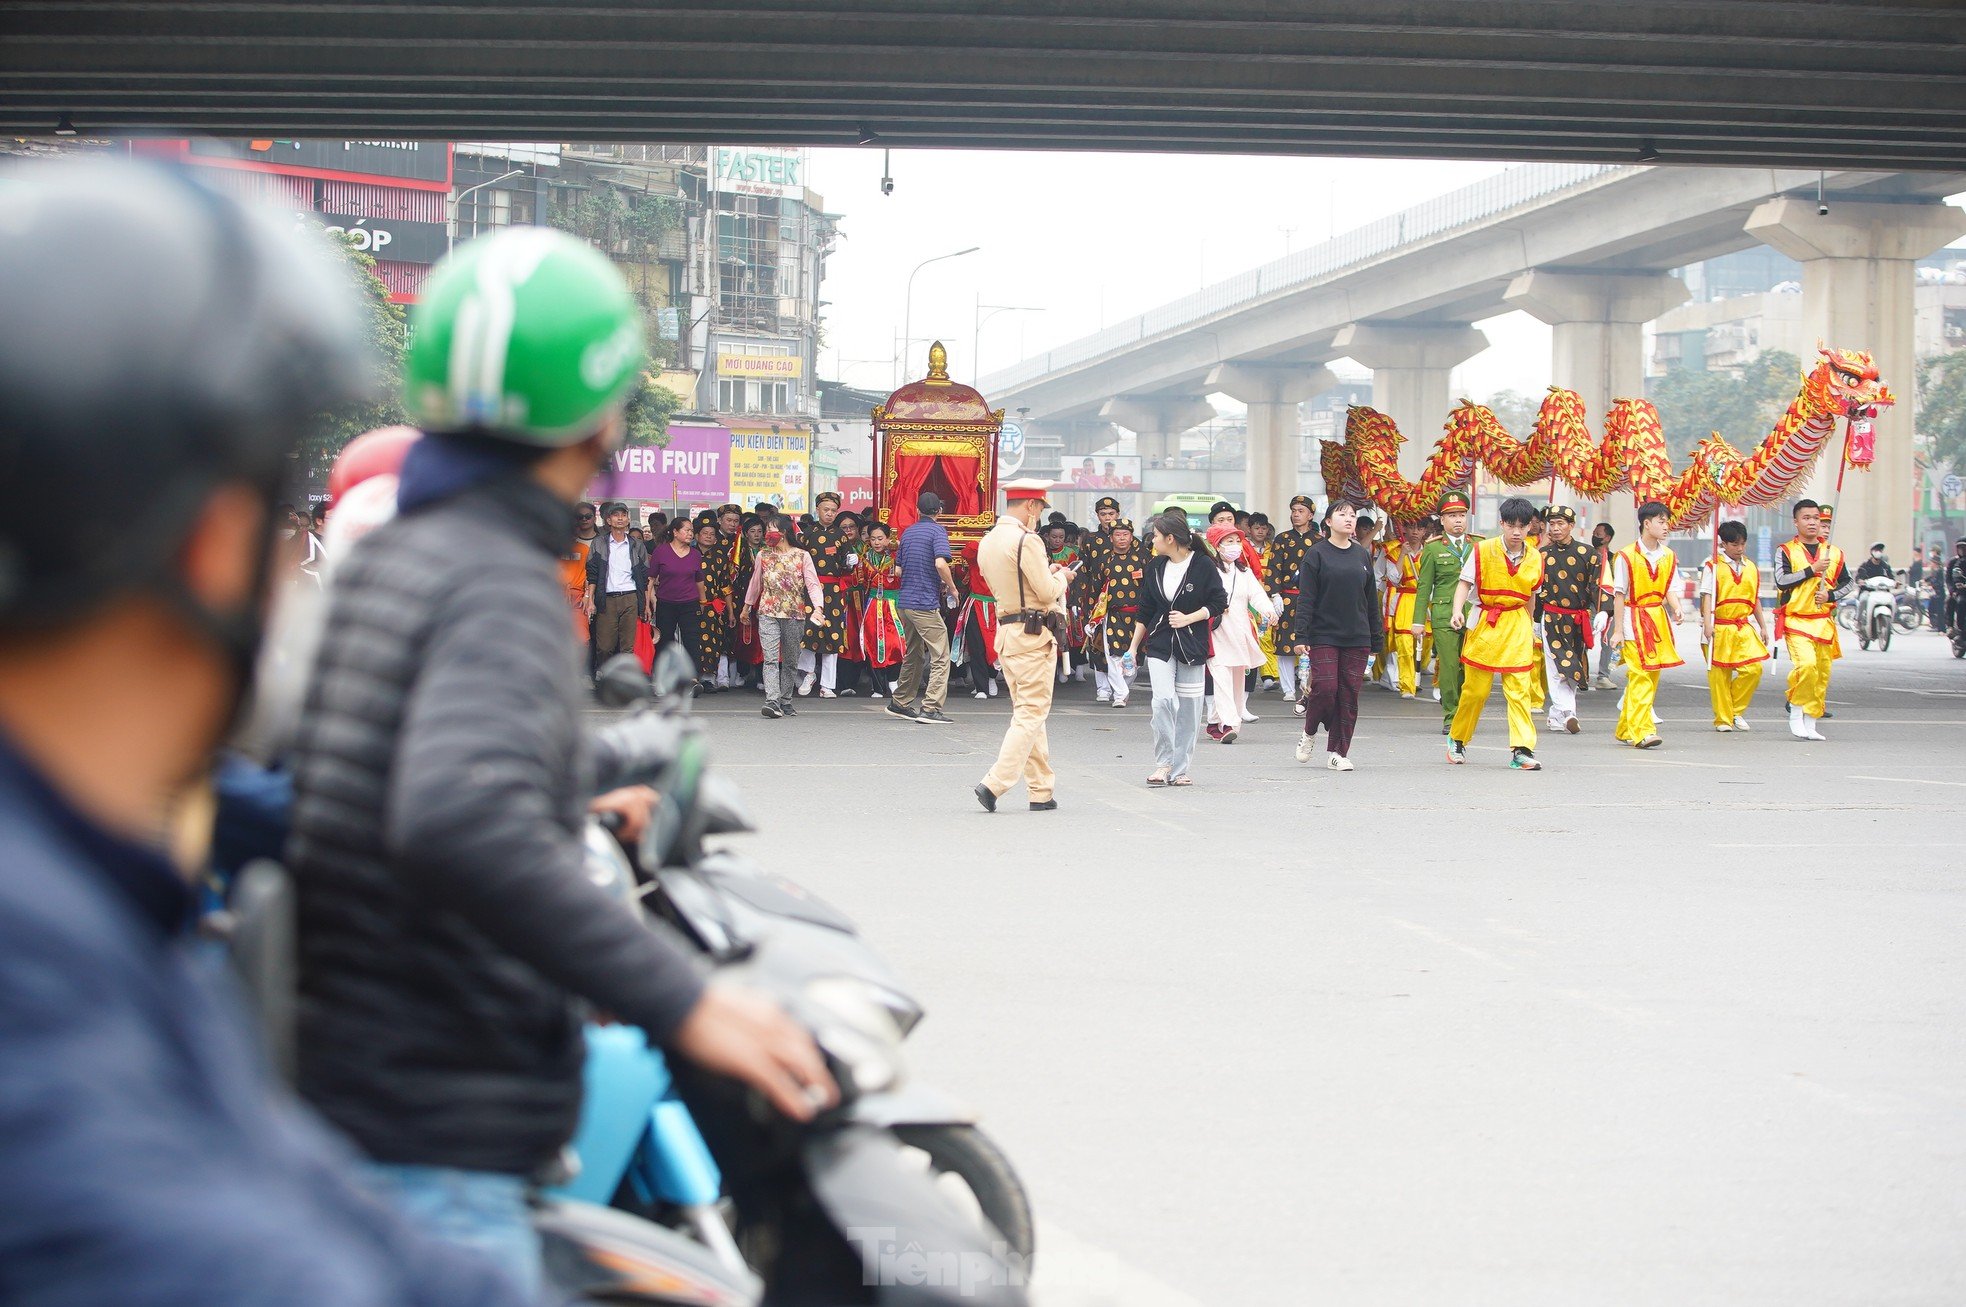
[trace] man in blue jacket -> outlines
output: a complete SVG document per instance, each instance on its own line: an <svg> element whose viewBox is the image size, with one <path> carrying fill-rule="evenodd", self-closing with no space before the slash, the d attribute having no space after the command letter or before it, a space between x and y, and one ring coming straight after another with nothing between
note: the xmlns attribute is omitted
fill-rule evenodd
<svg viewBox="0 0 1966 1307"><path fill-rule="evenodd" d="M526 1299L486 1260L420 1236L354 1184L345 1149L273 1084L216 967L188 938L193 896L182 870L201 777L245 693L265 609L274 506L296 442L324 408L359 394L367 367L361 314L344 274L290 229L172 175L123 165L59 166L7 179L0 196L0 522L0 1302L138 1307L400 1307L514 1307ZM125 512L116 532L76 532L65 508L79 489Z"/></svg>

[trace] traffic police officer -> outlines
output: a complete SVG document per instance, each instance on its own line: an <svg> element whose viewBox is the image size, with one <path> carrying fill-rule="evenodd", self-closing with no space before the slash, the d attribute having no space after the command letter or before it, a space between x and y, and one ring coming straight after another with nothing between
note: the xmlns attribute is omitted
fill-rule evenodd
<svg viewBox="0 0 1966 1307"><path fill-rule="evenodd" d="M1012 717L995 764L973 791L984 810L994 812L999 798L1022 779L1027 783L1031 810L1055 810L1054 777L1049 760L1046 720L1051 706L1058 645L1065 623L1064 599L1077 574L1074 568L1053 568L1037 528L1047 507L1048 480L1033 478L1004 483L1007 509L979 545L976 562L998 603L996 651L1012 707Z"/></svg>

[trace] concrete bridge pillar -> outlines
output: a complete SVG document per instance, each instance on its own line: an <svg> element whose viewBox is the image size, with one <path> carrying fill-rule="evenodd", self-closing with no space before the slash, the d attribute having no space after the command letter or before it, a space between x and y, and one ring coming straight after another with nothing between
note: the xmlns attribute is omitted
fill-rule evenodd
<svg viewBox="0 0 1966 1307"><path fill-rule="evenodd" d="M1914 502L1912 381L1915 370L1914 317L1915 261L1966 233L1966 213L1942 203L1908 204L1860 203L1832 199L1829 214L1821 216L1812 200L1783 197L1764 202L1749 216L1747 232L1804 265L1802 320L1806 332L1829 347L1872 352L1881 375L1900 400L1878 420L1875 462L1867 472L1848 473L1841 496L1834 495L1842 434L1840 429L1823 455L1804 494L1836 503L1836 543L1857 558L1875 541L1884 540L1896 560L1910 547ZM1818 361L1805 357L1805 368Z"/></svg>
<svg viewBox="0 0 1966 1307"><path fill-rule="evenodd" d="M1553 384L1579 393L1594 438L1602 440L1612 400L1644 397L1645 364L1643 326L1691 297L1681 279L1662 272L1580 273L1535 268L1516 277L1505 294L1506 302L1553 327ZM1636 503L1629 491L1613 494L1599 507L1576 504L1591 521L1610 521L1620 547L1636 537ZM1557 500L1576 503L1574 495L1559 487Z"/></svg>
<svg viewBox="0 0 1966 1307"><path fill-rule="evenodd" d="M1247 466L1243 509L1266 512L1274 521L1284 522L1289 500L1299 492L1299 472L1303 451L1298 405L1332 387L1336 377L1322 365L1291 364L1233 363L1217 365L1208 375L1207 386L1247 405Z"/></svg>
<svg viewBox="0 0 1966 1307"><path fill-rule="evenodd" d="M1102 406L1099 416L1135 433L1138 452L1150 468L1156 460L1168 460L1178 456L1180 436L1187 431L1216 417L1215 411L1201 395L1119 395Z"/></svg>
<svg viewBox="0 0 1966 1307"><path fill-rule="evenodd" d="M1451 409L1449 386L1451 370L1488 347L1485 335L1468 324L1406 324L1395 322L1356 322L1339 329L1331 348L1373 371L1373 407L1393 418L1406 442L1400 446L1399 470L1404 477L1416 479L1439 439Z"/></svg>

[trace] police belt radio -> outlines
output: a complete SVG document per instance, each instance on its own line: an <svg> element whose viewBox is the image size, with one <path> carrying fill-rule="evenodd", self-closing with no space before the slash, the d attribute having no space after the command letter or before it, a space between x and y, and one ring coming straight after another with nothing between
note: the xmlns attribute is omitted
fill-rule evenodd
<svg viewBox="0 0 1966 1307"><path fill-rule="evenodd" d="M1018 587L1018 604L1025 634L1029 636L1037 636L1048 630L1062 644L1066 637L1066 620L1064 614L1046 610L1033 610L1028 607L1022 563L1022 550L1024 541L1020 540L1017 563Z"/></svg>

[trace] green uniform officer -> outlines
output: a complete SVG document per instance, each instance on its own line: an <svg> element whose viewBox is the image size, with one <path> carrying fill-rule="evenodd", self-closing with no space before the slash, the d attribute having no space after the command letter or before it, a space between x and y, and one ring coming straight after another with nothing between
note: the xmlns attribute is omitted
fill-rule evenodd
<svg viewBox="0 0 1966 1307"><path fill-rule="evenodd" d="M1467 532L1470 502L1466 493L1455 489L1444 494L1439 511L1443 536L1425 544L1418 556L1413 634L1417 643L1425 622L1431 623L1438 666L1436 685L1440 693L1443 716L1442 733L1446 735L1459 703L1462 681L1461 653L1463 633L1452 626L1456 585L1479 537Z"/></svg>

